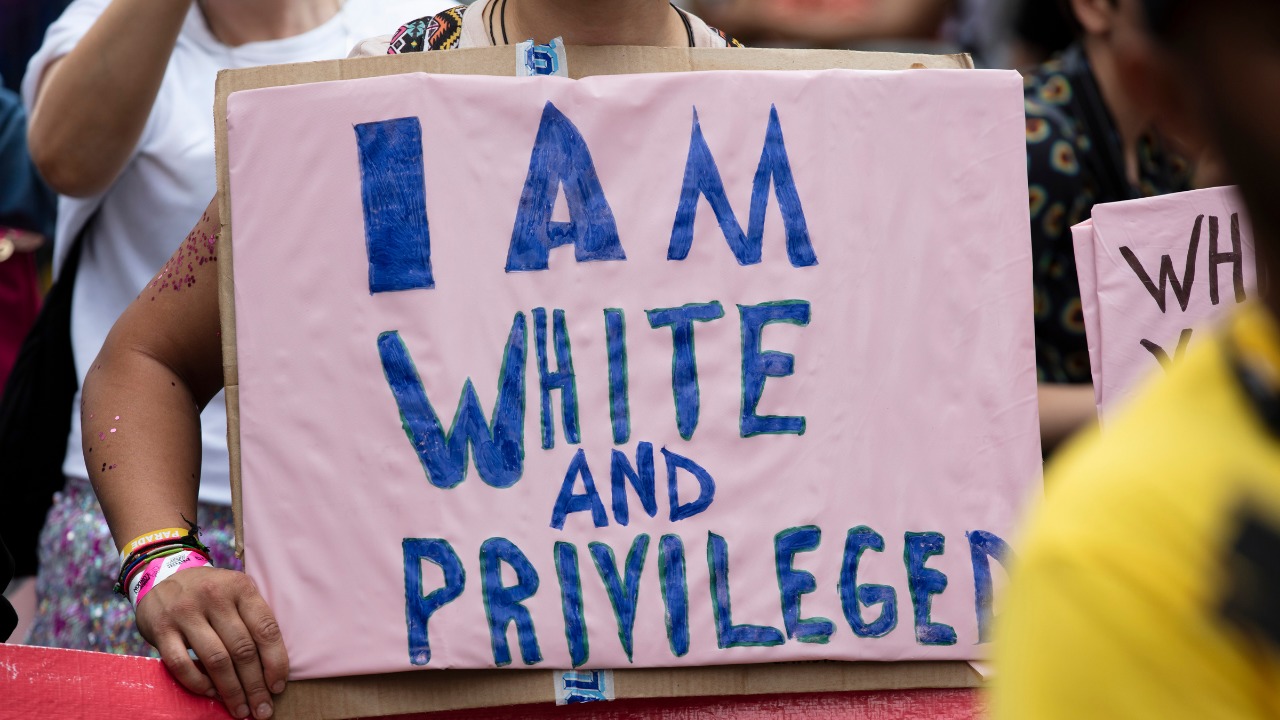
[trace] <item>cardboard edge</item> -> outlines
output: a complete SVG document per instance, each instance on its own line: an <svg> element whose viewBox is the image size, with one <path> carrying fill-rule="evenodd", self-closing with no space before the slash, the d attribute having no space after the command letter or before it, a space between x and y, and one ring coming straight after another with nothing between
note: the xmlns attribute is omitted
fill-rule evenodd
<svg viewBox="0 0 1280 720"><path fill-rule="evenodd" d="M884 690L942 689L969 689L983 687L982 676L967 663L959 661L916 662L817 662L614 670L616 699L684 698ZM343 720L356 716L373 717L555 702L555 671L521 670L429 670L390 674L316 680L293 681L276 702L276 719L311 718L318 720Z"/></svg>
<svg viewBox="0 0 1280 720"><path fill-rule="evenodd" d="M226 135L227 106L230 90L225 89L235 83L226 71L220 71L217 79L214 109L216 174L220 228L218 244L218 252L222 260L218 267L220 334L223 366L227 423L227 438L234 532L234 554L243 560L244 552L243 527L243 506L241 488L241 463L238 367L234 295L233 252L228 154Z"/></svg>
<svg viewBox="0 0 1280 720"><path fill-rule="evenodd" d="M765 48L744 48L734 49L570 46L567 50L570 77L577 79L598 75L660 72L739 70L816 70L839 69L893 71L922 67L928 69L975 69L971 56L963 53L942 55L835 50L789 50ZM423 53L309 62L220 71L217 89L219 113L225 109L225 97L236 91L416 72L503 76L514 76L515 62L509 47L461 49L438 53Z"/></svg>

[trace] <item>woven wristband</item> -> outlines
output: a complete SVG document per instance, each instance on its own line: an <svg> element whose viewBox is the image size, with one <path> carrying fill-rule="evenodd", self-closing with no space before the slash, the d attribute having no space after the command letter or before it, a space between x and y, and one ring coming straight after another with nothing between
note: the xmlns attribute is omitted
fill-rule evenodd
<svg viewBox="0 0 1280 720"><path fill-rule="evenodd" d="M151 560L142 570L131 578L128 583L127 596L135 610L143 598L157 585L180 571L198 567L212 566L207 556L199 550L187 549L173 554Z"/></svg>

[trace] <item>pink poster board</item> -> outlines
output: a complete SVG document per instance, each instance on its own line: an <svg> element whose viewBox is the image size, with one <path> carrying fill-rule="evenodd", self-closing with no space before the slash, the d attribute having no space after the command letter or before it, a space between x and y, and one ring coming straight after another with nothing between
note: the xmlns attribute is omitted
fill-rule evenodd
<svg viewBox="0 0 1280 720"><path fill-rule="evenodd" d="M1207 332L1207 325L1253 294L1257 284L1253 237L1244 208L1234 188L1220 187L1095 206L1091 219L1072 228L1095 396L1100 416L1105 422L1145 380L1170 366Z"/></svg>
<svg viewBox="0 0 1280 720"><path fill-rule="evenodd" d="M405 75L239 92L228 99L228 132L238 346L244 540L248 570L279 617L296 679L436 668L681 666L828 659L972 659L987 638L991 593L1004 579L998 555L1039 475L1021 86L1015 73L916 71L727 72L597 77L580 80Z"/></svg>

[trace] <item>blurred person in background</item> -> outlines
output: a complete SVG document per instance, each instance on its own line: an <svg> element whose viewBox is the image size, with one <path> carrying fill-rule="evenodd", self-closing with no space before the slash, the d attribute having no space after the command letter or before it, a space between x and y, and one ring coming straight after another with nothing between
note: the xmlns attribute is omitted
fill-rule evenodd
<svg viewBox="0 0 1280 720"><path fill-rule="evenodd" d="M0 75L3 79L3 86L15 93L19 92L28 61L39 47L46 29L66 8L71 0L0 0Z"/></svg>
<svg viewBox="0 0 1280 720"><path fill-rule="evenodd" d="M1154 126L1155 110L1121 85L1120 62L1129 42L1124 25L1125 15L1134 13L1141 0L1069 0L1077 40L1063 52L1024 76L1033 271L1037 371L1039 380L1042 442L1047 452L1096 416L1093 390L1071 227L1090 218L1094 205L1193 189L1192 165Z"/></svg>
<svg viewBox="0 0 1280 720"><path fill-rule="evenodd" d="M26 140L27 120L20 98L12 92L0 86L0 394L14 364L23 339L35 320L39 306L39 290L34 253L54 231L55 197L39 176L29 157Z"/></svg>
<svg viewBox="0 0 1280 720"><path fill-rule="evenodd" d="M40 305L39 285L35 253L54 232L55 197L42 181L31 162L26 143L27 120L20 98L5 87L0 86L0 401L5 396L4 388L17 359L25 337L35 323ZM8 596L0 600L0 643L18 628L19 614L24 625L29 625L34 605L34 592L28 579L8 587L16 570L10 553L0 538L0 589ZM8 473L10 468L0 465L0 476ZM10 597L21 612L16 614L9 602ZM12 528L0 527L0 536L10 532Z"/></svg>
<svg viewBox="0 0 1280 720"><path fill-rule="evenodd" d="M18 93L29 57L37 50L46 28L63 10L70 0L0 0L0 435L4 427L3 409L5 384L15 364L24 339L37 320L43 279L48 273L57 200L32 166L26 144L26 113ZM10 629L16 638L23 638L34 612L34 560L30 558L23 573L15 563L9 566L13 574L25 576L4 590L6 599L13 604L19 624ZM0 480L0 508L13 500ZM23 536L25 528L12 528L0 518L0 529ZM12 467L0 465L0 478L15 471ZM20 502L7 505L15 514L22 513ZM4 620L0 618L0 642L5 638ZM29 549L35 537L25 532L30 538L22 547ZM9 580L0 571L0 587ZM0 614L6 614L6 605L0 602ZM19 549L12 549L14 557L25 553ZM0 553L1 561L9 553Z"/></svg>
<svg viewBox="0 0 1280 720"><path fill-rule="evenodd" d="M40 308L40 295L36 275L35 251L54 230L54 197L37 174L27 153L27 116L17 95L0 85L0 398L4 395L4 384L18 356L18 351ZM20 587L8 588L14 577L13 559L0 536L0 591L17 593ZM18 625L18 615L5 597L0 597L0 642L4 642ZM21 595L29 606L29 590Z"/></svg>
<svg viewBox="0 0 1280 720"><path fill-rule="evenodd" d="M215 188L213 104L216 73L222 69L344 57L359 40L409 18L436 11L444 5L433 0L165 0L75 0L51 27L28 69L22 91L30 109L30 151L35 164L60 197L54 263L58 272L79 238L82 252L71 303L71 342L80 385L116 318L169 259L177 243L200 218ZM63 468L67 484L55 499L40 540L39 609L29 641L35 644L141 654L153 652L135 629L130 604L112 592L120 560L88 479L85 456L92 459L91 449L82 447L77 395ZM224 407L220 397L205 410L198 520L215 560L224 567L235 567Z"/></svg>
<svg viewBox="0 0 1280 720"><path fill-rule="evenodd" d="M690 0L689 5L709 22L749 45L775 45L806 48L844 48L908 52L968 52L980 67L1002 66L1006 60L1013 8L1012 0Z"/></svg>
<svg viewBox="0 0 1280 720"><path fill-rule="evenodd" d="M1038 65L1064 50L1076 40L1078 28L1069 0L1016 0L1012 12L1011 45L1007 59L1008 66L1015 69Z"/></svg>
<svg viewBox="0 0 1280 720"><path fill-rule="evenodd" d="M13 607L4 596L0 596L0 643L6 642L18 624L18 617ZM0 591L4 591L13 578L13 560L0 537Z"/></svg>
<svg viewBox="0 0 1280 720"><path fill-rule="evenodd" d="M1146 388L1106 430L1070 448L1051 466L1044 502L1033 516L1004 596L996 641L997 670L993 704L996 718L1280 718L1280 284L1264 284L1258 301L1244 304L1177 365ZM1127 89L1172 134L1192 140L1212 141L1243 196L1254 232L1259 266L1275 278L1280 268L1280 3L1270 0L1145 0L1146 16L1122 2L1121 48L1115 62Z"/></svg>

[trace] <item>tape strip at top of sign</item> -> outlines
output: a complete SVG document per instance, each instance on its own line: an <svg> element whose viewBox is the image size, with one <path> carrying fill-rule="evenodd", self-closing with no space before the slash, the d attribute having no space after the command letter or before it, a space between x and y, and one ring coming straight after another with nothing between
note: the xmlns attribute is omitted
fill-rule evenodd
<svg viewBox="0 0 1280 720"><path fill-rule="evenodd" d="M569 77L567 58L562 38L558 37L544 45L535 43L532 39L516 44L516 77L547 76Z"/></svg>

